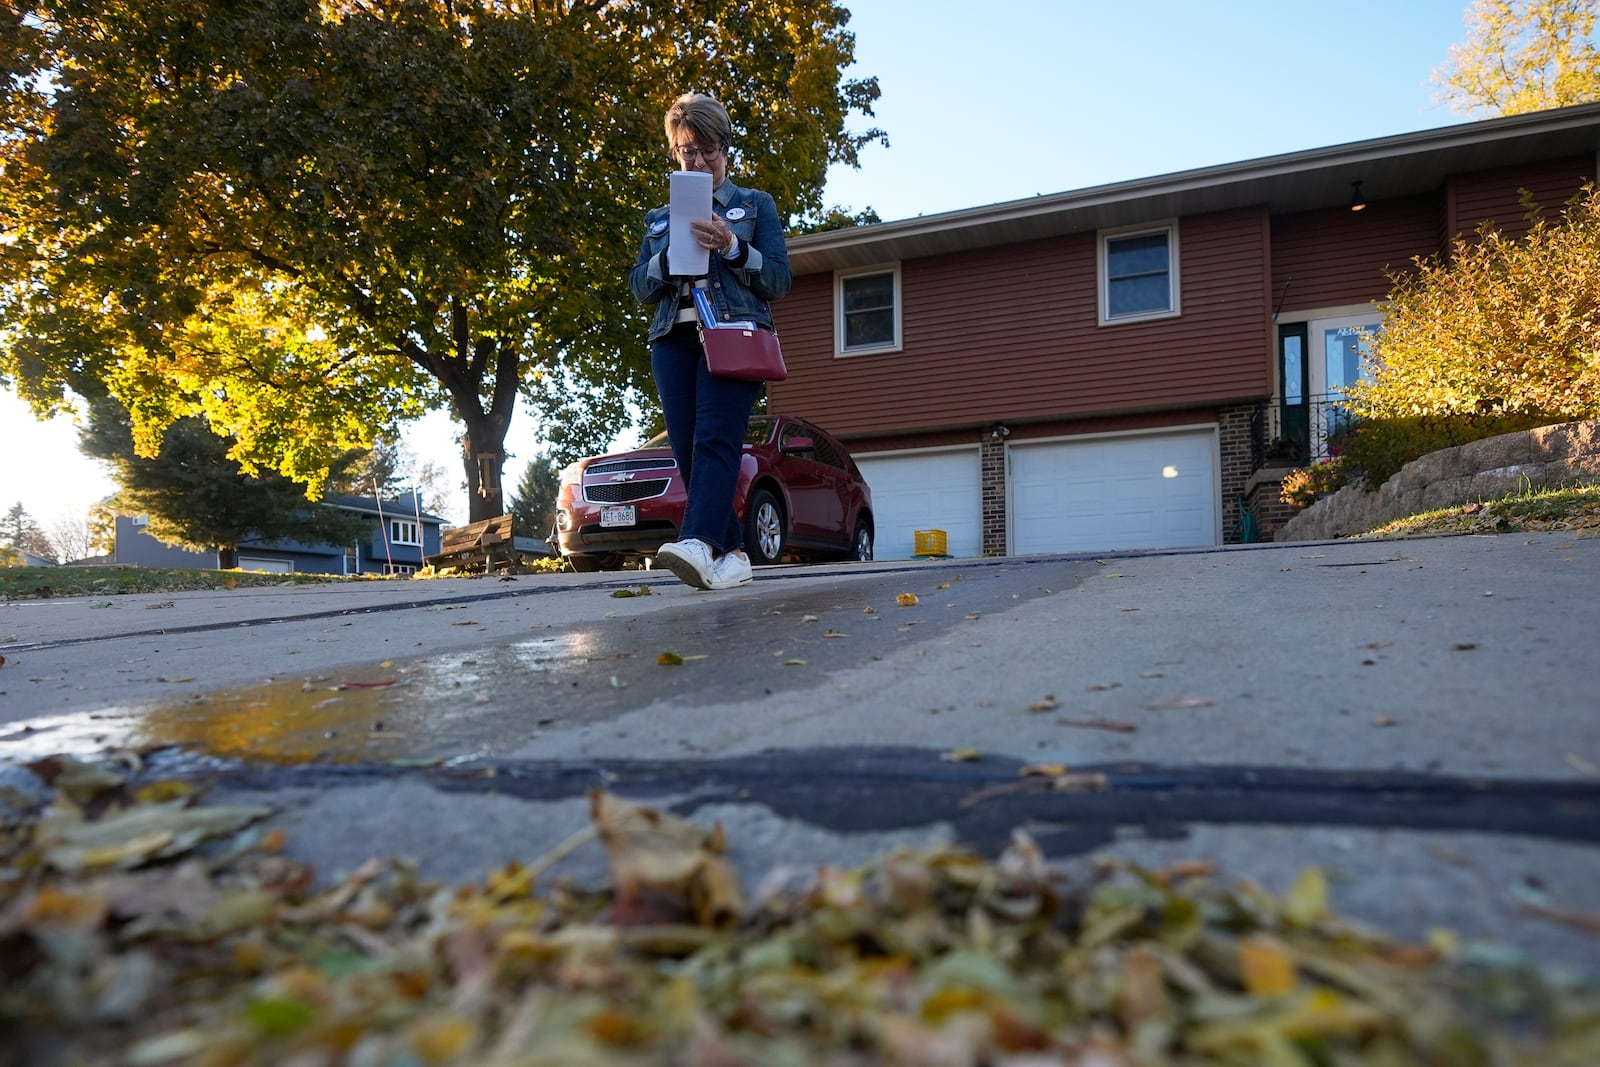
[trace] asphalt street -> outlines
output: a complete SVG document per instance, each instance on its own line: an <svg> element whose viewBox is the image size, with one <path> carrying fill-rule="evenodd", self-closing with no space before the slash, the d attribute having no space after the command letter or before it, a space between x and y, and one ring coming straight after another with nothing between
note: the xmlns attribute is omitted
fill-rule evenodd
<svg viewBox="0 0 1600 1067"><path fill-rule="evenodd" d="M803 878L820 863L851 865L895 846L956 840L993 854L1022 826L1063 866L1113 854L1153 864L1195 858L1280 891L1308 864L1328 870L1338 912L1412 938L1447 928L1470 943L1600 975L1600 895L1600 711L1594 667L1600 646L1600 539L1552 535L1248 546L1215 550L766 568L737 591L695 592L664 573L522 576L0 602L0 761L137 749L155 774L207 779L216 797L274 804L293 851L334 875L379 852L411 855L429 877L458 880L543 854L588 822L587 791L600 787L726 827L732 856L750 885ZM593 846L561 862L560 875L601 878L603 858Z"/></svg>

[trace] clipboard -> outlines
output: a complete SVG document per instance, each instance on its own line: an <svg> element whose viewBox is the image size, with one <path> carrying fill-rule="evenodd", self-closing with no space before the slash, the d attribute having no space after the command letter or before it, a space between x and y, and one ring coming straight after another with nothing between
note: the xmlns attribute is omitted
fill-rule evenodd
<svg viewBox="0 0 1600 1067"><path fill-rule="evenodd" d="M709 250L700 245L689 228L693 219L710 219L712 215L712 177L708 172L674 171L669 176L669 213L670 225L668 255L668 272L675 276L703 277L709 270Z"/></svg>

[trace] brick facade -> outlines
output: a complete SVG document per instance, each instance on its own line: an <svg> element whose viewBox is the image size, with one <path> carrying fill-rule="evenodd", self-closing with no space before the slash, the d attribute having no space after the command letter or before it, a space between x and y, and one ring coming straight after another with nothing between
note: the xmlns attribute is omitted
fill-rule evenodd
<svg viewBox="0 0 1600 1067"><path fill-rule="evenodd" d="M1222 408L1218 412L1221 493L1220 500L1224 544L1242 543L1242 521L1239 503L1245 496L1247 485L1256 468L1253 460L1252 421L1260 407L1256 403Z"/></svg>
<svg viewBox="0 0 1600 1067"><path fill-rule="evenodd" d="M982 520L981 549L984 556L1002 556L1007 554L1006 477L1006 449L1004 441L986 433L982 438L980 446Z"/></svg>

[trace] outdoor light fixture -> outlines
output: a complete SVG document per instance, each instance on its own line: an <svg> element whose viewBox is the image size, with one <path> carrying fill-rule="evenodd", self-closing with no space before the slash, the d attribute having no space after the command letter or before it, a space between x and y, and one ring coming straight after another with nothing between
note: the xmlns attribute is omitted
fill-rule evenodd
<svg viewBox="0 0 1600 1067"><path fill-rule="evenodd" d="M1364 210L1366 206L1366 201L1361 189L1363 182L1359 180L1352 182L1352 192L1350 204L1350 211L1357 212Z"/></svg>
<svg viewBox="0 0 1600 1067"><path fill-rule="evenodd" d="M1003 423L996 423L991 431L991 437L996 440L1002 441L1009 437L1011 432L1010 428Z"/></svg>

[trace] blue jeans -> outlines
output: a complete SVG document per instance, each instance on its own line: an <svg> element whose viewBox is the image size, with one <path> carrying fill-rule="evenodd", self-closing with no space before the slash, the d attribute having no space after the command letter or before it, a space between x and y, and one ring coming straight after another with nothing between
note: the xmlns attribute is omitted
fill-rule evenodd
<svg viewBox="0 0 1600 1067"><path fill-rule="evenodd" d="M720 378L709 374L695 325L682 323L652 343L652 369L674 454L687 487L687 504L680 539L698 539L723 552L744 548L743 530L736 513L735 498L748 419L762 384Z"/></svg>

